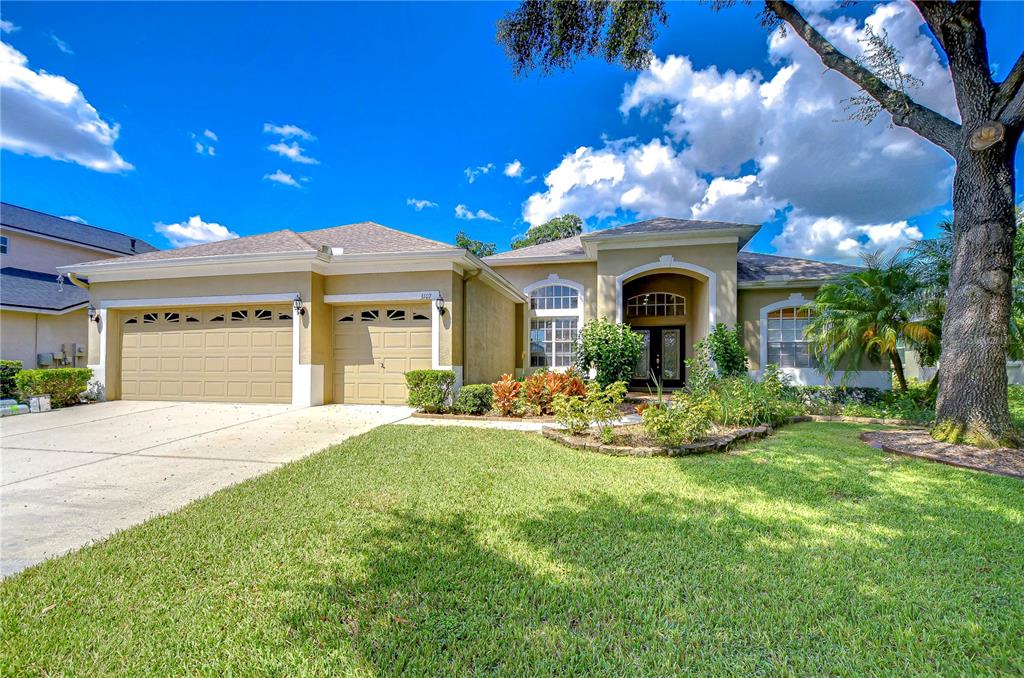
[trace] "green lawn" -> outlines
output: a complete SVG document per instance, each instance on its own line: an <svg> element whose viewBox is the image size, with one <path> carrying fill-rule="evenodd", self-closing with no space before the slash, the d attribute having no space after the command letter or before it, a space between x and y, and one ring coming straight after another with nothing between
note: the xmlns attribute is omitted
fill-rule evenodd
<svg viewBox="0 0 1024 678"><path fill-rule="evenodd" d="M885 455L857 441L858 425L801 423L733 454L672 459L620 459L565 449L531 434L460 428L386 427L118 535L106 542L24 572L0 585L0 674L359 674L673 674L947 674L1024 672L1024 482Z"/></svg>

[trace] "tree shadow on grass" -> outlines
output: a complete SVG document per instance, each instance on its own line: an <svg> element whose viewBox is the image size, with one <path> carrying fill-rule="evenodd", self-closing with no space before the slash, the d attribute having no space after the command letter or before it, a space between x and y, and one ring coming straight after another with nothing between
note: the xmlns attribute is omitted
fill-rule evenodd
<svg viewBox="0 0 1024 678"><path fill-rule="evenodd" d="M355 655L366 670L378 673L476 674L481 673L646 675L685 671L741 674L770 672L835 673L935 668L938 657L947 670L1008 667L1021 631L1014 601L1024 592L1020 572L1012 576L1004 544L988 544L997 550L987 572L973 575L996 583L999 590L978 596L977 585L946 590L934 583L937 567L947 567L958 543L929 554L925 549L948 537L940 526L924 525L910 537L866 535L830 524L831 515L758 515L729 498L694 500L672 493L648 492L627 500L597 491L527 516L454 515L438 520L407 511L393 512L390 526L370 533L360 550L359 575L338 577L297 591L300 604L285 619L301 640L328 654Z"/></svg>

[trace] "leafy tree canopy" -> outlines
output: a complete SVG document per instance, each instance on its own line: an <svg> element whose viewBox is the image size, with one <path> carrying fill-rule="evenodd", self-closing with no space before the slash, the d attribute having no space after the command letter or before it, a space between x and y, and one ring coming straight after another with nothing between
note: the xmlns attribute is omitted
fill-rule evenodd
<svg viewBox="0 0 1024 678"><path fill-rule="evenodd" d="M467 250L471 253L479 257L491 256L497 252L496 244L473 239L468 237L464 231L461 231L456 234L455 241L456 246Z"/></svg>
<svg viewBox="0 0 1024 678"><path fill-rule="evenodd" d="M582 233L583 221L580 217L574 214L567 214L552 219L542 225L530 228L525 236L512 241L511 248L516 249L571 237Z"/></svg>

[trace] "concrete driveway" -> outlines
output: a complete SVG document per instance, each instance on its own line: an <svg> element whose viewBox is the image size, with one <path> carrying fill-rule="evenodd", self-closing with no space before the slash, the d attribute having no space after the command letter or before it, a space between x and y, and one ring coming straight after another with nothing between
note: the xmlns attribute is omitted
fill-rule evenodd
<svg viewBox="0 0 1024 678"><path fill-rule="evenodd" d="M4 418L0 424L0 575L5 576L181 506L217 490L268 471L377 426L406 418L411 411L406 407L384 406L332 405L310 408L270 405L114 401L49 412Z"/></svg>

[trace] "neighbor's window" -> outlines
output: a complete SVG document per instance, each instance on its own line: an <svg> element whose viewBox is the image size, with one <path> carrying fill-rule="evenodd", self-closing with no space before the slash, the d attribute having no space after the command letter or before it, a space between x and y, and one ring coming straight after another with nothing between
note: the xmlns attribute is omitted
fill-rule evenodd
<svg viewBox="0 0 1024 678"><path fill-rule="evenodd" d="M7 254L9 245L8 237L4 236L0 236L0 254Z"/></svg>
<svg viewBox="0 0 1024 678"><path fill-rule="evenodd" d="M805 330L812 318L812 313L807 309L796 307L789 307L769 312L767 316L767 346L768 350L767 363L774 363L781 367L804 368L817 368L818 364L810 347L810 342L805 336Z"/></svg>
<svg viewBox="0 0 1024 678"><path fill-rule="evenodd" d="M530 295L530 307L534 310L550 310L577 309L579 305L579 295L576 289L563 285L551 284L534 290Z"/></svg>
<svg viewBox="0 0 1024 678"><path fill-rule="evenodd" d="M573 364L577 338L577 318L536 318L531 320L530 333L530 367L567 367Z"/></svg>

